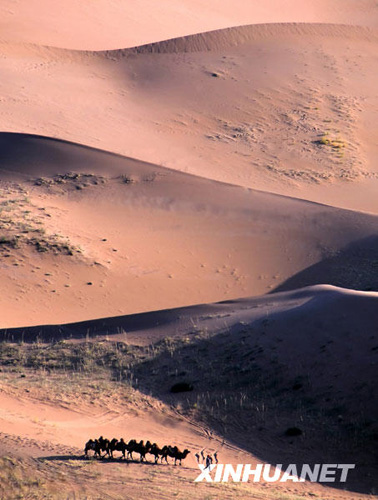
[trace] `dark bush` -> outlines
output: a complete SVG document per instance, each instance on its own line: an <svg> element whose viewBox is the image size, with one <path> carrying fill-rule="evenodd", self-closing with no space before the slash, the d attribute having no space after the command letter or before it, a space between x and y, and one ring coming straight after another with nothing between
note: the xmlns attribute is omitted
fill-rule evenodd
<svg viewBox="0 0 378 500"><path fill-rule="evenodd" d="M303 431L300 428L296 427L290 427L285 431L285 435L288 436L297 436L302 435Z"/></svg>
<svg viewBox="0 0 378 500"><path fill-rule="evenodd" d="M170 391L172 393L188 392L193 390L193 386L191 384L183 382L182 382L174 384L171 388Z"/></svg>

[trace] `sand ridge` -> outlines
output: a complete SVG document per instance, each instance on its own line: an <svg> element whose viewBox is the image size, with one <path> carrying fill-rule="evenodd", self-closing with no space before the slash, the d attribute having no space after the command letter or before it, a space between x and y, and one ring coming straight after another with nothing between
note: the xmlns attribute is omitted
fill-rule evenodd
<svg viewBox="0 0 378 500"><path fill-rule="evenodd" d="M272 24L239 27L191 36L136 48L106 52L80 52L6 43L3 60L4 130L55 137L115 152L207 178L352 209L376 213L378 209L374 194L378 180L374 159L377 146L372 133L376 106L375 75L376 34L368 28L336 25ZM84 125L83 116L89 117L91 128ZM298 40L307 40L305 50L298 44ZM16 76L19 83L16 87L11 82ZM191 52L191 47L198 48L201 52ZM18 65L25 76L19 76ZM274 42L282 34L279 45Z"/></svg>
<svg viewBox="0 0 378 500"><path fill-rule="evenodd" d="M4 134L0 137L8 181L2 189L3 224L7 234L2 246L5 274L2 288L11 300L3 314L3 328L45 323L61 323L196 304L262 294L283 286L287 289L314 284L330 276L329 266L336 268L331 280L335 285L366 289L375 287L373 255L376 244L377 217L220 183L71 143L32 135ZM358 275L348 271L346 255L351 263L350 269L359 269Z"/></svg>
<svg viewBox="0 0 378 500"><path fill-rule="evenodd" d="M270 23L264 24L243 25L195 34L138 46L131 48L96 52L100 55L103 54L108 57L115 57L126 56L134 54L195 52L210 51L220 51L237 46L271 38L278 39L290 37L299 37L307 39L315 39L319 37L342 38L373 42L377 41L378 34L377 30L366 27L337 24L307 23Z"/></svg>

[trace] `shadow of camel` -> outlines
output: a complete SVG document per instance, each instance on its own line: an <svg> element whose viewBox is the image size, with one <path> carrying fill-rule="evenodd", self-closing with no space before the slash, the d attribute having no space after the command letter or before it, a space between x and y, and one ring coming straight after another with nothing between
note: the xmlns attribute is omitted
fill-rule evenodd
<svg viewBox="0 0 378 500"><path fill-rule="evenodd" d="M148 466L161 467L163 468L169 466L180 467L180 469L188 470L192 470L196 468L194 468L172 463L167 464L165 463L156 463L153 461L145 461L141 462L138 460L123 459L122 457L117 457L111 458L107 457L95 458L94 456L86 457L83 455L53 455L49 456L43 456L38 458L39 461L50 461L55 462L64 461L68 462L73 461L85 462L92 461L102 464L110 464L121 463L127 465L136 464L134 465Z"/></svg>

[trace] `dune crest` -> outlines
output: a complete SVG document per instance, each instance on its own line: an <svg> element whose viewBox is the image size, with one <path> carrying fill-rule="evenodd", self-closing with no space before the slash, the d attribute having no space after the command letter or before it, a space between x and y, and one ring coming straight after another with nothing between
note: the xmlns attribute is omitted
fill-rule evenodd
<svg viewBox="0 0 378 500"><path fill-rule="evenodd" d="M122 57L134 54L145 54L184 53L208 51L220 51L245 44L250 44L257 41L273 39L278 41L282 38L301 37L308 41L321 37L338 38L371 42L378 42L378 30L367 27L337 24L309 23L270 23L264 24L243 25L195 34L171 39L125 49L119 49L107 51L98 51L99 54L104 54L108 57Z"/></svg>
<svg viewBox="0 0 378 500"><path fill-rule="evenodd" d="M104 56L113 60L138 54L170 54L226 50L230 48L265 40L298 37L304 38L308 41L323 37L359 41L378 42L378 30L370 27L345 24L319 23L297 23L273 23L247 24L196 33L131 47L102 50L71 49L63 47L24 42L20 43L0 40L0 45L4 51L9 53L13 52L27 54L27 52L36 53L43 57L49 58L54 57L71 57L80 61L83 57Z"/></svg>
<svg viewBox="0 0 378 500"><path fill-rule="evenodd" d="M0 120L1 130L48 136L83 144L215 180L365 212L378 213L377 197L378 175L376 163L377 145L372 131L375 127L376 88L375 56L377 49L377 35L375 29L347 25L289 23L245 26L208 32L129 49L110 51L77 51L29 45L2 44L4 58L0 62L4 76L0 84L3 97L4 112ZM18 85L11 83L17 77Z"/></svg>

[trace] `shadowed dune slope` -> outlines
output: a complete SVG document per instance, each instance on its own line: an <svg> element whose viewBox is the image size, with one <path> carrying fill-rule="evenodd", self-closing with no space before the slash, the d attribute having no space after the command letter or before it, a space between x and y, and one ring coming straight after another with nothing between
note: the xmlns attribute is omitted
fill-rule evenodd
<svg viewBox="0 0 378 500"><path fill-rule="evenodd" d="M345 372L347 363L350 379L357 373L362 383L373 382L377 368L375 362L369 362L374 359L378 339L374 326L378 320L378 293L352 291L328 285L318 285L311 287L254 298L249 298L195 306L116 317L63 325L43 325L26 328L0 329L1 339L11 341L33 343L37 340L44 343L80 339L104 339L125 341L135 344L146 345L167 338L177 339L206 332L210 335L225 334L236 344L247 332L253 342L262 347L261 362L265 362L271 348L276 344L275 355L279 366L285 365L294 380L300 370L316 370L310 377L318 377L314 385L326 388L329 371L336 371L340 375ZM372 418L376 418L377 402L366 397L365 404L369 405ZM315 353L318 348L330 350L324 357L324 366ZM348 378L334 381L336 385L341 384L353 392ZM338 366L330 362L329 355L339 360ZM358 372L358 365L367 367L363 373ZM363 349L356 349L356 345L364 345ZM319 366L326 367L326 373ZM244 346L242 350L246 351L248 346Z"/></svg>
<svg viewBox="0 0 378 500"><path fill-rule="evenodd" d="M70 170L82 173L116 176L125 173L128 167L141 175L150 174L159 167L130 158L126 158L113 153L58 139L30 134L25 134L6 132L0 132L0 157L2 178L25 180L30 180L40 176L52 176L66 172Z"/></svg>
<svg viewBox="0 0 378 500"><path fill-rule="evenodd" d="M323 459L330 463L358 463L358 468L348 481L348 490L369 491L375 484L372 459L376 454L374 443L377 431L377 394L374 386L377 375L378 338L376 328L378 317L378 293L352 291L325 285L260 297L100 320L59 326L46 326L0 330L1 339L13 342L42 343L86 339L88 347L94 339L99 346L111 346L116 340L129 345L150 346L152 355L135 363L125 371L113 363L117 379L132 376L133 384L138 390L179 408L181 413L193 415L193 407L201 416L201 422L238 446L269 463L292 463L294 456L298 463L318 463ZM171 395L170 386L176 382L192 383L193 392ZM297 425L304 435L293 440L284 436L285 429ZM45 356L56 357L53 345L49 343ZM58 343L66 354L70 343ZM324 450L324 439L328 444Z"/></svg>
<svg viewBox="0 0 378 500"><path fill-rule="evenodd" d="M301 463L316 463L326 460L358 464L358 470L350 479L348 488L359 492L358 481L370 485L363 491L373 491L377 484L375 472L378 406L375 382L377 375L378 338L376 327L378 294L353 292L328 286L317 286L291 292L220 306L218 316L215 307L208 315L194 316L196 332L204 332L205 339L198 340L194 348L184 343L171 354L174 361L169 363L169 352L159 356L151 362L145 362L135 371L140 387L170 403L180 404L185 408L195 404L208 416L209 423L218 421L219 429L240 446L270 463L292 463L293 458ZM165 377L176 366L182 373L175 379L190 381L194 387L193 394L183 394L181 398L174 398L168 393L170 381ZM303 439L289 439L284 436L285 429L294 425L303 432ZM223 330L215 325L228 310L231 317L224 318L225 325ZM221 399L226 409L223 415ZM166 330L175 331L168 324ZM146 377L147 372L156 376ZM213 331L210 322L215 322Z"/></svg>
<svg viewBox="0 0 378 500"><path fill-rule="evenodd" d="M276 288L273 292L278 292L306 286L310 284L319 284L327 282L333 283L334 285L342 287L347 283L350 288L368 291L378 291L378 261L376 257L378 250L378 240L377 235L355 242L331 256L293 276Z"/></svg>

